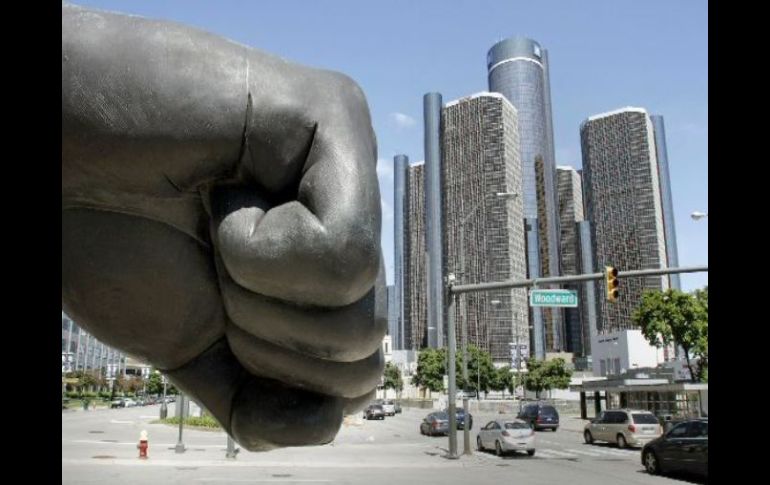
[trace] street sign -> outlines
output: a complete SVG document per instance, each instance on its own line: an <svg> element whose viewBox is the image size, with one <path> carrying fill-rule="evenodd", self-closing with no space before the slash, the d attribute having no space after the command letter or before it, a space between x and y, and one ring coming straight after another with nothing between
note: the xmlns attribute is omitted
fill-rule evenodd
<svg viewBox="0 0 770 485"><path fill-rule="evenodd" d="M530 307L578 307L578 302L577 291L573 290L553 289L545 289L541 290L530 290Z"/></svg>

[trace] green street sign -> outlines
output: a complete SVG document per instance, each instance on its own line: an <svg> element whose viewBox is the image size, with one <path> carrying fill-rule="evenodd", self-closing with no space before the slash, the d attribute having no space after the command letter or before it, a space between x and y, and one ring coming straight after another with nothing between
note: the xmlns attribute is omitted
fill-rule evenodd
<svg viewBox="0 0 770 485"><path fill-rule="evenodd" d="M577 291L573 290L549 289L545 289L541 290L530 290L530 307L578 307L578 302Z"/></svg>

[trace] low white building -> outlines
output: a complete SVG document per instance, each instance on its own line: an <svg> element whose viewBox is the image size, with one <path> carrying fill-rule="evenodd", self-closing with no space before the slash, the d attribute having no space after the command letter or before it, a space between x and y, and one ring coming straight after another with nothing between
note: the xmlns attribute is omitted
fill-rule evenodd
<svg viewBox="0 0 770 485"><path fill-rule="evenodd" d="M641 330L635 329L628 329L620 331L592 336L591 348L593 372L595 376L607 376L618 375L639 368L655 367L666 362L668 355L674 355L667 349L659 349L649 344L642 334Z"/></svg>

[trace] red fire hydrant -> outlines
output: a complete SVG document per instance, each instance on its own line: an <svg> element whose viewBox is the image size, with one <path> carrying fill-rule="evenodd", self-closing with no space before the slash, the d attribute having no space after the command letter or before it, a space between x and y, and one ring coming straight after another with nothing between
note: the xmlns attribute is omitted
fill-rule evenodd
<svg viewBox="0 0 770 485"><path fill-rule="evenodd" d="M144 429L140 434L140 440L137 446L139 450L139 459L148 459L148 454L147 454L149 446L148 444L147 433Z"/></svg>

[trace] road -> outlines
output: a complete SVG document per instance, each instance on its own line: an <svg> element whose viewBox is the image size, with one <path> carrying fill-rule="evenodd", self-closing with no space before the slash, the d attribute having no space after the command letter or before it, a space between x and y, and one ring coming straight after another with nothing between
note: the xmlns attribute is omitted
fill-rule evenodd
<svg viewBox="0 0 770 485"><path fill-rule="evenodd" d="M186 453L178 454L173 451L178 439L178 427L149 423L159 417L159 405L136 408L62 412L62 484L107 483L111 485L149 483L180 484L243 484L247 483L296 484L331 483L338 484L392 485L396 483L455 484L513 483L538 484L569 483L573 485L634 484L695 484L686 477L670 478L647 475L640 463L639 450L621 450L609 445L584 445L578 420L574 419L555 432L538 432L536 436L536 455L532 458L525 455L498 457L492 453L473 451L473 455L454 460L447 459L448 438L444 437L427 437L419 434L419 423L428 411L405 408L403 413L382 421L364 421L359 418L347 419L334 442L326 446L281 449L263 453L240 452L235 460L226 460L226 434L220 431L184 430L183 441L187 448ZM138 460L137 444L141 430L147 430L149 438L149 460ZM470 441L475 444L476 430L497 415L476 415ZM458 447L462 454L462 431L458 435ZM173 417L173 403L168 414Z"/></svg>

